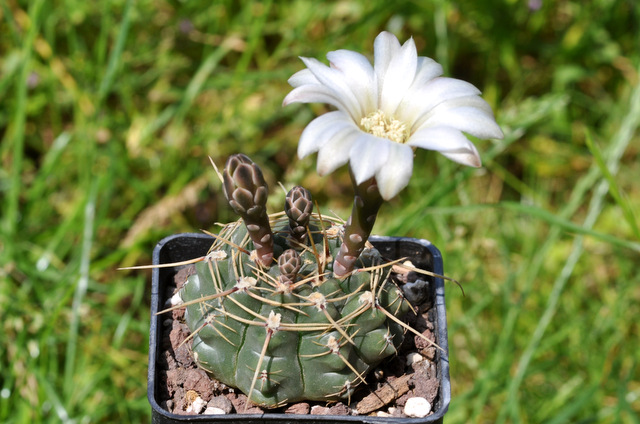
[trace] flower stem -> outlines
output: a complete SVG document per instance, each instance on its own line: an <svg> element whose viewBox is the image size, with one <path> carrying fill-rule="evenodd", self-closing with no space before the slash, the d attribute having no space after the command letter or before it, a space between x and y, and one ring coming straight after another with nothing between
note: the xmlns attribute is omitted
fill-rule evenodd
<svg viewBox="0 0 640 424"><path fill-rule="evenodd" d="M374 225L379 209L383 202L383 200L379 192L375 176L358 185L355 181L353 174L351 176L355 190L354 202L351 215L346 223L343 243L339 252L334 261L333 270L336 277L344 277L351 272L357 259L363 250Z"/></svg>

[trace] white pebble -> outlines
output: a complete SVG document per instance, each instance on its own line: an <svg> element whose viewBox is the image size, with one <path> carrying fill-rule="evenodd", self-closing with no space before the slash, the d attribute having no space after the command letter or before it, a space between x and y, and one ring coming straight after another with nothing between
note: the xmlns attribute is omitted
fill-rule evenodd
<svg viewBox="0 0 640 424"><path fill-rule="evenodd" d="M174 294L170 301L171 306L175 306L179 305L183 303L183 301L181 297L179 290L176 294Z"/></svg>
<svg viewBox="0 0 640 424"><path fill-rule="evenodd" d="M392 415L387 412L381 411L377 411L376 414L377 417L391 417Z"/></svg>
<svg viewBox="0 0 640 424"><path fill-rule="evenodd" d="M424 360L424 357L420 354L416 352L412 352L407 355L406 360L406 364L409 366L420 362Z"/></svg>
<svg viewBox="0 0 640 424"><path fill-rule="evenodd" d="M192 413L199 414L203 409L206 404L206 403L199 395L188 407L186 411L188 413Z"/></svg>
<svg viewBox="0 0 640 424"><path fill-rule="evenodd" d="M318 415L327 410L329 409L320 405L315 405L313 406L312 406L310 411L311 415Z"/></svg>
<svg viewBox="0 0 640 424"><path fill-rule="evenodd" d="M421 397L412 397L407 400L404 409L405 414L410 417L422 418L429 414L431 410L431 405L425 398Z"/></svg>
<svg viewBox="0 0 640 424"><path fill-rule="evenodd" d="M221 408L210 406L209 408L208 406L204 412L204 415L223 415L226 413Z"/></svg>

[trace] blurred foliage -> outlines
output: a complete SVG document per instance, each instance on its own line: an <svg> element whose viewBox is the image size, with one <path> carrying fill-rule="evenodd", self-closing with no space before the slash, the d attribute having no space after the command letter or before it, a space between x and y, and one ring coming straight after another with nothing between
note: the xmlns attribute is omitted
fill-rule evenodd
<svg viewBox="0 0 640 424"><path fill-rule="evenodd" d="M232 219L207 156L221 166L228 155L241 150L263 166L277 203L284 197L277 185L305 184L324 207L346 217L351 190L345 169L320 179L314 172L314 158L296 159L296 141L307 122L327 109L322 105L281 107L289 76L303 67L297 56L323 57L330 49L347 48L371 55L373 39L382 30L391 30L402 40L413 36L421 54L441 61L447 75L468 80L483 90L507 136L501 141L478 141L485 165L481 170L464 169L433 153L418 152L411 186L382 209L376 233L429 238L444 252L446 273L465 284L466 297L452 285L448 292L453 399L446 422L638 422L640 383L638 368L640 297L637 224L640 99L640 10L634 0L578 0L338 1L185 1L117 0L98 2L71 0L0 1L0 238L0 420L4 422L150 422L150 409L146 397L149 273L116 271L117 267L148 263L156 240L173 233L215 228L213 223Z"/></svg>

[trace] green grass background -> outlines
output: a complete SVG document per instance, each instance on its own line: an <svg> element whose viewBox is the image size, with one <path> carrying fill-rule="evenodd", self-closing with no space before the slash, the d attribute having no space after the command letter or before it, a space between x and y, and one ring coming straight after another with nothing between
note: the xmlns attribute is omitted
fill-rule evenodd
<svg viewBox="0 0 640 424"><path fill-rule="evenodd" d="M447 76L464 79L481 88L505 133L504 141L476 141L485 168L465 169L432 152L419 151L410 186L382 209L374 233L431 239L443 252L446 273L463 284L466 295L450 283L447 293L453 398L446 423L638 423L640 406L640 235L638 219L640 161L640 8L634 0L580 0L338 1L158 1L1 0L0 7L0 422L150 422L150 408L146 398L150 272L116 271L117 267L147 264L156 241L172 233L215 229L214 222L233 220L207 156L222 165L230 153L244 152L262 165L272 189L271 208L277 211L283 195L277 185L305 184L324 207L346 217L350 208L349 181L344 169L322 179L314 173L315 157L299 160L294 156L300 131L315 116L328 110L325 105L280 106L289 89L286 78L303 67L297 56L323 57L329 51L344 47L371 55L373 40L381 30L392 30L402 41L413 35L420 54L440 60Z"/></svg>

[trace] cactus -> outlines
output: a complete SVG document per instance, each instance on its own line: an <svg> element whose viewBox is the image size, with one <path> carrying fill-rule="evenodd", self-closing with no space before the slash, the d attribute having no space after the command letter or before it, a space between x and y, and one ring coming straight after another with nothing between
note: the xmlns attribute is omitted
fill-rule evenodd
<svg viewBox="0 0 640 424"><path fill-rule="evenodd" d="M287 194L284 213L267 216L265 209L267 186L258 167L245 155L235 155L230 158L223 173L225 195L242 220L223 226L206 256L195 265L196 269L180 291L187 323L191 331L193 357L197 363L221 382L241 390L254 402L265 407L275 407L302 400L328 400L349 399L368 372L385 358L395 353L408 328L401 320L411 307L391 279L391 264L384 264L380 254L368 244L353 262L355 270L339 277L333 273L334 260L343 246L344 229L340 222L312 212L311 196L304 188L296 187Z"/></svg>

